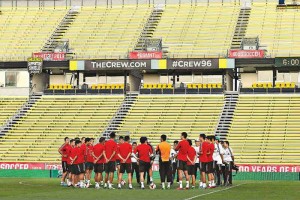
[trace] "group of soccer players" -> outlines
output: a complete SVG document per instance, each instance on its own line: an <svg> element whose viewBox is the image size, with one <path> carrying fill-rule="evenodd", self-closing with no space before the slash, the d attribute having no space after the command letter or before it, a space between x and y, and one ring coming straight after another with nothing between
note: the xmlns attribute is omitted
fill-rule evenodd
<svg viewBox="0 0 300 200"><path fill-rule="evenodd" d="M167 141L167 135L161 135L160 142L158 146L154 149L146 137L141 137L139 146L135 141L131 144L129 135L124 137L120 136L118 143L115 141L116 137L115 132L112 132L108 141L103 136L95 146L93 138L77 138L73 139L65 138L65 142L58 150L62 157L62 166L63 172L61 181L61 185L64 185L83 188L87 188L91 186L91 179L92 169L95 173L95 188L98 189L103 186L103 188L114 189L113 184L114 174L117 169L117 188L120 189L127 182L123 180L123 175L126 171L128 178L128 188L133 190L132 179L135 172L137 183L140 184L141 189L145 189L145 184L149 184L150 189L154 189L156 186L153 181L153 175L152 166L156 157L159 157L159 170L161 185L161 189L170 189L176 178L179 185L178 190L188 189L196 187L197 174L200 172L199 188L203 189L208 188L214 188L222 185L227 186L232 184L232 167L234 164L234 157L228 141L222 141L217 137L200 134L199 139L195 140L194 147L192 140L188 139L186 132L182 132L180 141L174 141L172 146ZM183 187L183 182L184 176L186 181L185 187Z"/></svg>

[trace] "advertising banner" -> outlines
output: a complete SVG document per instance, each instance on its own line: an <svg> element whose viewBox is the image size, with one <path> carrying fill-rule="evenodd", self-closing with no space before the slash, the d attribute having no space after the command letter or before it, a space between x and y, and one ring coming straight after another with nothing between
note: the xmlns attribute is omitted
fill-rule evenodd
<svg viewBox="0 0 300 200"><path fill-rule="evenodd" d="M265 56L265 51L263 50L229 50L228 55L229 58L264 58Z"/></svg>
<svg viewBox="0 0 300 200"><path fill-rule="evenodd" d="M0 168L1 170L6 169L11 169L26 170L39 169L44 170L45 168L45 164L43 163L26 162L0 162Z"/></svg>
<svg viewBox="0 0 300 200"><path fill-rule="evenodd" d="M134 51L129 53L129 59L161 59L163 54L162 52L158 52L154 51L156 52L140 51L142 52L136 51Z"/></svg>
<svg viewBox="0 0 300 200"><path fill-rule="evenodd" d="M45 61L64 61L65 59L65 57L66 53L61 52L61 53L45 52L40 52L36 53L33 53L32 56L36 58L37 57L41 58Z"/></svg>
<svg viewBox="0 0 300 200"><path fill-rule="evenodd" d="M239 167L239 172L300 172L300 166L294 165L276 165L272 164L268 165L250 164L237 164Z"/></svg>
<svg viewBox="0 0 300 200"><path fill-rule="evenodd" d="M38 58L28 58L27 62L27 66L29 74L38 74L42 73L43 60L42 59L37 57Z"/></svg>

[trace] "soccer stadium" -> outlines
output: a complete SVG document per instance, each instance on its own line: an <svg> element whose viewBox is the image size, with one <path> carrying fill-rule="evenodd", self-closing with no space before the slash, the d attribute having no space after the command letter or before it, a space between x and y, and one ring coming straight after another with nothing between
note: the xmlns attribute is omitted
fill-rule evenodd
<svg viewBox="0 0 300 200"><path fill-rule="evenodd" d="M300 173L300 28L300 1L294 0L1 0L0 6L0 200L29 200L133 199L155 200L232 199L243 200L262 199L266 200L299 199Z"/></svg>

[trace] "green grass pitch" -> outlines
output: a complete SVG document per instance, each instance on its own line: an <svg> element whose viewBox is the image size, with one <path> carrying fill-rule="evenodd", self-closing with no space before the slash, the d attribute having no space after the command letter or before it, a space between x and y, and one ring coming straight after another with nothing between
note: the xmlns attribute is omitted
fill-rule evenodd
<svg viewBox="0 0 300 200"><path fill-rule="evenodd" d="M42 179L28 178L24 179L16 178L0 178L0 200L64 200L85 200L90 199L94 200L98 199L117 200L138 199L145 200L158 200L162 199L181 200L202 200L213 199L220 200L224 199L229 200L281 200L300 200L300 181L235 181L233 187L221 187L214 189L208 189L202 190L198 189L179 191L175 190L177 184L170 190L161 190L159 184L157 184L157 189L153 190L147 189L141 191L136 184L134 190L123 189L119 190L109 190L101 189L97 190L93 188L83 189L63 187L59 185L61 180L57 179Z"/></svg>

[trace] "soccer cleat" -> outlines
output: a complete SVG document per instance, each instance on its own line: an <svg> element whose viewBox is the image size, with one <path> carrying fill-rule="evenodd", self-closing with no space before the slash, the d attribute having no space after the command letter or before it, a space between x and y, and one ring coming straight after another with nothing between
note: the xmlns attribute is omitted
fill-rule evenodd
<svg viewBox="0 0 300 200"><path fill-rule="evenodd" d="M178 187L177 190L183 190L183 188Z"/></svg>
<svg viewBox="0 0 300 200"><path fill-rule="evenodd" d="M89 188L90 186L90 184L86 184L86 188Z"/></svg>
<svg viewBox="0 0 300 200"><path fill-rule="evenodd" d="M101 186L97 185L96 184L95 189L100 189L100 187Z"/></svg>
<svg viewBox="0 0 300 200"><path fill-rule="evenodd" d="M107 188L113 190L116 188L112 187Z"/></svg>
<svg viewBox="0 0 300 200"><path fill-rule="evenodd" d="M184 191L185 190L189 190L189 187L185 187Z"/></svg>
<svg viewBox="0 0 300 200"><path fill-rule="evenodd" d="M191 189L195 189L195 186L192 186Z"/></svg>
<svg viewBox="0 0 300 200"><path fill-rule="evenodd" d="M167 186L167 189L171 189L171 187L169 186Z"/></svg>
<svg viewBox="0 0 300 200"><path fill-rule="evenodd" d="M100 186L104 186L104 182L102 180L100 183Z"/></svg>
<svg viewBox="0 0 300 200"><path fill-rule="evenodd" d="M108 188L107 187L107 183L104 184L104 189Z"/></svg>
<svg viewBox="0 0 300 200"><path fill-rule="evenodd" d="M142 190L146 189L144 188L146 187L141 187Z"/></svg>

